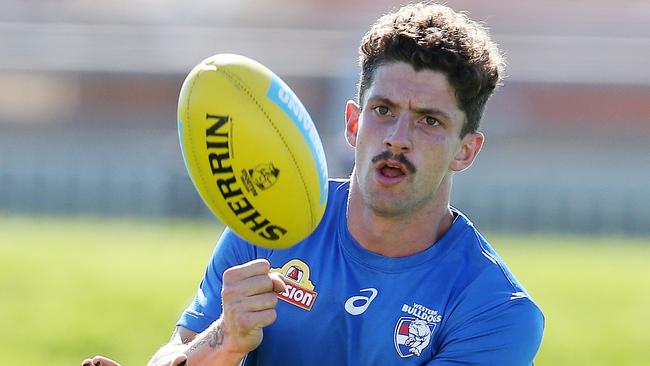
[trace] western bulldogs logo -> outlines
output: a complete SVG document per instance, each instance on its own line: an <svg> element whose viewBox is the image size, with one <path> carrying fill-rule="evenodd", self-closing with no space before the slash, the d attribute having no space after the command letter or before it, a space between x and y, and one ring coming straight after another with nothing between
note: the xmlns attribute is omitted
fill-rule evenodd
<svg viewBox="0 0 650 366"><path fill-rule="evenodd" d="M279 178L280 170L273 165L270 161L269 163L257 165L254 169L242 170L242 173L240 177L247 190L255 196L258 194L258 190L261 191L266 190L273 186Z"/></svg>
<svg viewBox="0 0 650 366"><path fill-rule="evenodd" d="M414 356L419 357L430 344L432 335L437 325L442 320L442 316L436 311L419 304L408 305L404 304L401 310L411 316L400 317L397 322L394 333L394 344L399 355L403 358Z"/></svg>
<svg viewBox="0 0 650 366"><path fill-rule="evenodd" d="M420 356L425 348L429 345L431 339L431 335L437 324L430 324L422 320L409 317L401 317L398 322L395 331L395 344L398 354L404 358L412 356Z"/></svg>

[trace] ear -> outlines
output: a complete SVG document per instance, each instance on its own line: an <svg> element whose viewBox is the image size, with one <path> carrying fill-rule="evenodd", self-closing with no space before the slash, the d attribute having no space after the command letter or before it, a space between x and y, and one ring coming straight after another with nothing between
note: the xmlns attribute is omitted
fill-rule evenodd
<svg viewBox="0 0 650 366"><path fill-rule="evenodd" d="M481 149L484 141L484 135L478 131L473 133L469 133L463 137L457 151L454 156L450 164L450 170L454 172L460 172L470 167Z"/></svg>
<svg viewBox="0 0 650 366"><path fill-rule="evenodd" d="M346 139L349 145L356 148L358 130L359 116L360 111L358 105L353 100L349 100L346 104L345 117L345 126L346 124L345 135Z"/></svg>

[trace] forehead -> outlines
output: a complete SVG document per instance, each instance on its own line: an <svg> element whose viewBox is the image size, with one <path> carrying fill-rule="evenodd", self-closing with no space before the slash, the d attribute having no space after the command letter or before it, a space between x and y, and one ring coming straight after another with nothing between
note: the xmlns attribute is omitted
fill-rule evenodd
<svg viewBox="0 0 650 366"><path fill-rule="evenodd" d="M417 71L409 64L402 62L395 62L379 66L375 71L372 83L367 92L366 100L376 97L388 98L396 104L421 108L437 108L445 111L450 115L454 116L462 113L458 106L453 87L449 83L445 74L438 71L424 69Z"/></svg>

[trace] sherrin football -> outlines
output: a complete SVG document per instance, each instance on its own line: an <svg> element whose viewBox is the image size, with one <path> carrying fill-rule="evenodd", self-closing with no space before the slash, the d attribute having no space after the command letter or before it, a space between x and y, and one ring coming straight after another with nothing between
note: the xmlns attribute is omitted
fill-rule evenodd
<svg viewBox="0 0 650 366"><path fill-rule="evenodd" d="M201 197L213 213L239 236L256 245L274 249L290 247L308 236L320 222L326 206L327 194L327 165L320 137L308 112L294 93L277 75L261 64L249 58L232 54L218 54L201 62L189 73L181 88L178 106L178 127L181 149L190 176Z"/></svg>

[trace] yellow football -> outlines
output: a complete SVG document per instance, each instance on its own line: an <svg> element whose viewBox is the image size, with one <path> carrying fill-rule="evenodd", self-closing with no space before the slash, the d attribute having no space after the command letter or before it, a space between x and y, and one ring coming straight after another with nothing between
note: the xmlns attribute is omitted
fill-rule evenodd
<svg viewBox="0 0 650 366"><path fill-rule="evenodd" d="M290 247L307 237L318 225L325 210L327 198L327 165L321 140L310 116L293 91L276 75L262 64L242 56L231 54L218 54L203 61L190 71L181 88L178 106L178 127L181 149L188 172L201 197L212 212L238 235L253 244L268 248L279 249Z"/></svg>

